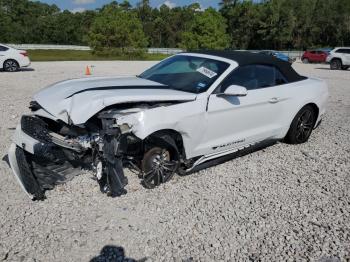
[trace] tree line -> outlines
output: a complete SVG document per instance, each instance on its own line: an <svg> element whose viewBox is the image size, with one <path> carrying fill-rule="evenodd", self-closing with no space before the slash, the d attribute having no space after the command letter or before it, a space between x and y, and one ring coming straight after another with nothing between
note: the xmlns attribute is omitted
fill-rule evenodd
<svg viewBox="0 0 350 262"><path fill-rule="evenodd" d="M180 7L170 8L165 5L155 8L151 6L149 0L142 0L134 7L127 1L119 2L115 1L98 9L76 13L66 10L62 11L57 6L26 0L0 0L0 43L59 44L90 45L94 50L107 53L113 50L135 50L147 47L178 47L188 49L303 49L315 47L329 47L350 45L350 0L264 0L260 1L242 0L221 0L218 9L210 8L203 10L198 3Z"/></svg>

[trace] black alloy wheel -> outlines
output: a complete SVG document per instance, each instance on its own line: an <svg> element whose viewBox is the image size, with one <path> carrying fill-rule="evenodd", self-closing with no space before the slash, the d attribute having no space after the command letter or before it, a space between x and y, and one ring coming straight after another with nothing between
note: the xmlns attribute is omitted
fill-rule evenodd
<svg viewBox="0 0 350 262"><path fill-rule="evenodd" d="M340 70L342 68L342 64L340 60L338 59L334 59L333 61L332 59L330 66L331 70Z"/></svg>
<svg viewBox="0 0 350 262"><path fill-rule="evenodd" d="M142 182L143 186L149 189L152 189L158 186L162 183L169 181L173 177L176 172L178 168L178 161L172 160L171 157L170 152L166 149L158 147L154 147L146 152L142 161L143 180Z"/></svg>
<svg viewBox="0 0 350 262"><path fill-rule="evenodd" d="M309 138L311 134L316 121L316 116L314 108L311 106L307 105L300 110L293 120L287 135L286 138L287 141L292 144L298 144L305 143Z"/></svg>
<svg viewBox="0 0 350 262"><path fill-rule="evenodd" d="M19 70L19 64L14 60L6 60L4 63L3 67L6 72L15 72Z"/></svg>

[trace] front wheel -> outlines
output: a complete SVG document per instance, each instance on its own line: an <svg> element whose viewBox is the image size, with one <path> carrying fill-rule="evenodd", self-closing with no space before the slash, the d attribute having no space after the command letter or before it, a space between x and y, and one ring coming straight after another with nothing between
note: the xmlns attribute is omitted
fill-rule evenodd
<svg viewBox="0 0 350 262"><path fill-rule="evenodd" d="M290 143L291 144L299 144L307 142L310 136L316 121L316 115L315 111L313 107L309 105L308 105L304 107L297 113L297 114L293 120L289 130L286 137L286 141Z"/></svg>
<svg viewBox="0 0 350 262"><path fill-rule="evenodd" d="M334 59L333 61L332 59L330 66L331 70L340 70L342 68L342 64L340 60L338 59Z"/></svg>
<svg viewBox="0 0 350 262"><path fill-rule="evenodd" d="M7 72L15 72L19 70L19 65L17 61L10 59L11 60L6 60L3 65L4 70Z"/></svg>
<svg viewBox="0 0 350 262"><path fill-rule="evenodd" d="M177 170L179 166L178 161L174 160L169 150L164 148L158 147L153 147L146 152L143 158L142 163L143 180L142 182L143 186L149 189L152 189L158 186L162 183L169 181L173 177Z"/></svg>

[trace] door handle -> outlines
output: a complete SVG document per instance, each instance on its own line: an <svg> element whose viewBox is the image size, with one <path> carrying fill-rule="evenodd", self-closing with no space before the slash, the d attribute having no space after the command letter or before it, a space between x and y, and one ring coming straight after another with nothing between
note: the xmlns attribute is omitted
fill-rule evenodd
<svg viewBox="0 0 350 262"><path fill-rule="evenodd" d="M269 102L270 103L278 103L279 101L280 100L276 97L274 97L270 99Z"/></svg>

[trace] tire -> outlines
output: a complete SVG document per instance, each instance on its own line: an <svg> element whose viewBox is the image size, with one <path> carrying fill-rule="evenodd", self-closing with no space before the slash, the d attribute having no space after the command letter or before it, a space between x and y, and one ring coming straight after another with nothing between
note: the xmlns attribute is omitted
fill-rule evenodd
<svg viewBox="0 0 350 262"><path fill-rule="evenodd" d="M19 70L19 66L18 62L12 59L11 59L4 61L3 67L4 71L9 72L15 72Z"/></svg>
<svg viewBox="0 0 350 262"><path fill-rule="evenodd" d="M309 59L305 58L303 58L302 61L304 64L308 64L309 63Z"/></svg>
<svg viewBox="0 0 350 262"><path fill-rule="evenodd" d="M316 113L313 107L309 105L306 105L300 110L294 118L285 139L287 143L294 144L301 144L307 142L312 132L312 131L317 119Z"/></svg>
<svg viewBox="0 0 350 262"><path fill-rule="evenodd" d="M340 59L333 59L330 64L331 71L332 70L341 70L342 68L342 63Z"/></svg>
<svg viewBox="0 0 350 262"><path fill-rule="evenodd" d="M348 70L349 68L349 66L342 66L342 68L340 69L344 70Z"/></svg>
<svg viewBox="0 0 350 262"><path fill-rule="evenodd" d="M162 183L167 182L172 179L177 170L179 166L178 161L172 160L170 153L167 149L155 146L148 150L144 155L141 165L142 170L143 174L143 179L142 183L145 188L152 189L158 186Z"/></svg>

